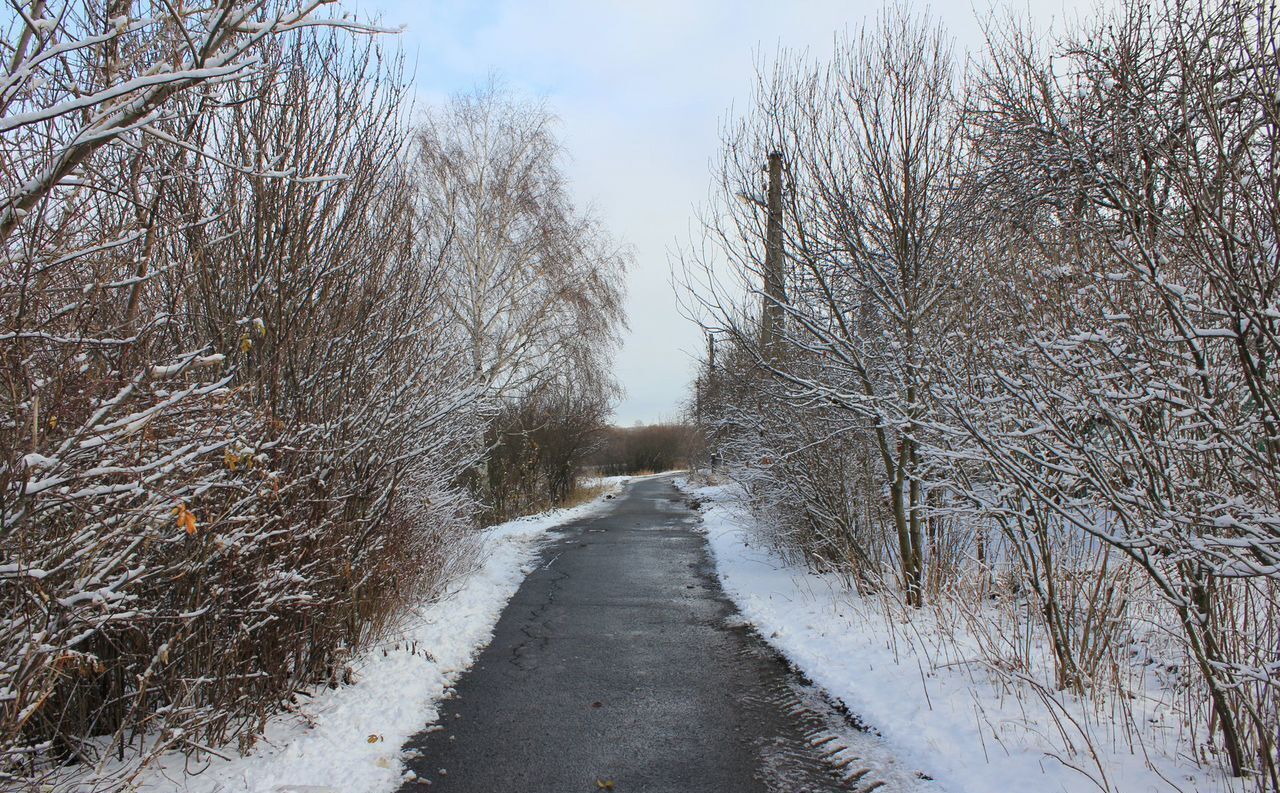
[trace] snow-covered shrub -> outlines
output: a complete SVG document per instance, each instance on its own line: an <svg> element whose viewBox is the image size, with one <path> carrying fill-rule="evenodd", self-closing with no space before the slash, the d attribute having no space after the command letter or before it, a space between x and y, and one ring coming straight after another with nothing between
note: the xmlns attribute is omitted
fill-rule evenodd
<svg viewBox="0 0 1280 793"><path fill-rule="evenodd" d="M474 502L456 483L476 455L477 396L462 344L438 298L442 270L416 248L411 184L401 158L403 89L394 60L315 26L280 37L313 14L317 4L253 2L206 14L125 3L98 3L36 4L44 16L9 20L4 34L22 63L4 86L0 239L6 261L0 280L0 453L0 785L35 783L65 760L90 764L168 747L192 749L251 740L262 721L308 684L345 678L345 660L465 563Z"/></svg>
<svg viewBox="0 0 1280 793"><path fill-rule="evenodd" d="M802 559L818 570L840 573L862 592L877 591L893 576L892 549L886 546L883 529L889 519L874 463L865 454L867 435L850 426L850 417L843 411L811 406L797 422L794 408L777 390L767 387L743 350L732 345L724 345L716 368L703 367L699 375L700 422L721 469L742 484L769 544L786 558ZM801 366L794 356L787 362L793 370Z"/></svg>
<svg viewBox="0 0 1280 793"><path fill-rule="evenodd" d="M1233 772L1280 784L1275 738L1280 726L1280 646L1274 628L1280 553L1280 467L1275 456L1276 322L1273 291L1278 194L1275 43L1280 24L1274 7L1231 1L1204 5L1134 2L1113 18L1062 43L1053 75L1031 64L1041 56L1031 38L1013 34L996 44L993 59L1006 67L985 72L975 99L979 188L1009 267L1000 277L1023 300L1006 302L999 354L982 377L983 400L964 400L954 412L981 450L981 458L1020 501L1037 504L1042 520L1109 546L1142 573L1146 586L1163 600L1203 686L1204 712Z"/></svg>
<svg viewBox="0 0 1280 793"><path fill-rule="evenodd" d="M1271 790L1280 785L1275 736L1280 732L1280 468L1278 464L1276 242L1280 220L1277 11L1261 2L1134 2L1051 43L1014 22L994 30L986 56L961 83L942 36L903 11L891 12L824 64L784 54L760 83L754 112L727 133L715 204L706 220L707 253L688 257L687 282L709 328L738 351L721 357L720 377L738 383L703 414L706 434L749 490L765 526L817 565L839 550L819 523L861 514L874 540L848 546L845 566L873 571L909 605L965 616L991 670L1117 709L1140 688L1178 699L1189 752ZM757 314L738 295L771 304L764 277L765 215L757 201L763 155L776 149L783 157L786 292L775 350L761 343ZM1149 664L1177 672L1154 678L1142 671Z"/></svg>

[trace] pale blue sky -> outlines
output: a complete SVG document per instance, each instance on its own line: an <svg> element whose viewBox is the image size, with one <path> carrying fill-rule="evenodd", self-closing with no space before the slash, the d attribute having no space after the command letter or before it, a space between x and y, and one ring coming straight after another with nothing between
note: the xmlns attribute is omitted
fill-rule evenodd
<svg viewBox="0 0 1280 793"><path fill-rule="evenodd" d="M693 356L703 345L698 329L680 316L669 282L667 251L687 239L694 207L707 197L710 162L717 152L719 124L735 101L742 107L749 96L755 59L782 46L828 52L835 33L853 28L882 6L880 2L809 0L783 3L752 0L649 0L645 2L554 0L543 2L440 0L359 0L346 3L362 15L380 14L387 25L407 25L401 38L411 61L416 57L416 86L420 102L433 103L455 91L471 88L495 72L514 90L546 99L561 121L561 133L570 155L569 170L578 203L593 206L614 234L633 245L638 263L629 280L630 331L617 360L617 374L627 392L614 417L620 425L675 416L692 373ZM979 26L968 2L933 4L963 49L980 43ZM1075 6L1070 0L1033 0L1032 14L1045 22Z"/></svg>

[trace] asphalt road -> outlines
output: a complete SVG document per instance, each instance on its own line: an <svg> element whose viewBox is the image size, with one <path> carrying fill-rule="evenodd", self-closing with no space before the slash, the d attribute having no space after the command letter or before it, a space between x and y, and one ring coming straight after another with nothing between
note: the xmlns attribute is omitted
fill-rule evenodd
<svg viewBox="0 0 1280 793"><path fill-rule="evenodd" d="M740 620L719 587L696 517L667 477L634 481L611 504L609 512L565 526L547 548L499 620L493 640L443 705L440 723L409 741L410 768L420 779L405 784L402 791L570 793L615 790L620 793L668 791L734 793L869 790L880 785L862 768L832 751L853 726Z"/></svg>

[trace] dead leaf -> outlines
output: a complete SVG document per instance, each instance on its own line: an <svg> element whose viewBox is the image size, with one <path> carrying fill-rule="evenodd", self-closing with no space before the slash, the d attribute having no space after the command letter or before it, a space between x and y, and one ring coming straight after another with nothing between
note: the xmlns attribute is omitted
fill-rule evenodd
<svg viewBox="0 0 1280 793"><path fill-rule="evenodd" d="M184 529L188 536L196 535L197 531L197 522L195 514L188 510L184 502L180 502L174 510L176 517L178 526Z"/></svg>

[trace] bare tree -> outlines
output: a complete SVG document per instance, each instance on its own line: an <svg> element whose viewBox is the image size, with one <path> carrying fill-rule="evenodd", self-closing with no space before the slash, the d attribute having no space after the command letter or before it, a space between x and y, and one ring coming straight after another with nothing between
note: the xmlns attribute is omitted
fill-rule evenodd
<svg viewBox="0 0 1280 793"><path fill-rule="evenodd" d="M517 101L492 82L475 93L455 95L444 109L427 117L418 134L423 216L432 225L424 230L432 250L451 272L446 293L454 318L470 342L476 379L498 397L536 390L539 385L576 366L600 368L600 354L608 351L623 318L619 277L629 261L629 253L608 238L592 216L577 211L566 193L560 144L554 135L554 119L542 105Z"/></svg>
<svg viewBox="0 0 1280 793"><path fill-rule="evenodd" d="M1194 672L1180 689L1192 743L1262 789L1276 789L1277 602L1275 429L1276 287L1276 11L1262 2L1135 1L1064 36L1050 39L1016 21L991 27L988 53L961 84L938 33L896 11L821 66L785 52L760 79L753 113L729 129L702 248L683 260L690 303L710 329L731 341L700 380L703 429L746 489L770 539L820 568L843 570L863 592L876 592L880 561L894 556L909 604L921 608L926 593L958 605L978 592L1012 605L969 607L992 668L1028 678L1032 645L1050 650L1054 687L1102 701L1129 696L1118 682L1135 646ZM756 341L768 233L756 199L764 153L777 149L785 156L786 285L780 351L766 355ZM1154 649L1141 620L1156 620L1177 643ZM1029 629L1025 640L992 625L994 610Z"/></svg>
<svg viewBox="0 0 1280 793"><path fill-rule="evenodd" d="M1030 283L1041 295L1010 317L1026 334L1009 334L1008 364L993 371L989 383L1008 399L1004 413L969 425L995 463L1058 520L1116 547L1136 563L1174 610L1211 702L1210 716L1235 775L1254 767L1274 786L1275 677L1259 670L1271 663L1255 653L1271 640L1245 626L1254 623L1237 604L1275 602L1275 417L1271 411L1273 339L1274 243L1277 218L1274 159L1275 10L1262 4L1228 2L1208 5L1134 2L1114 18L1062 43L1060 62L1051 73L1028 37L1004 37L982 85L981 126L992 194L999 193L1014 257L1035 262Z"/></svg>
<svg viewBox="0 0 1280 793"><path fill-rule="evenodd" d="M494 518L511 515L501 504L532 484L511 479L535 462L522 456L534 428L526 424L536 414L556 423L595 422L598 430L616 389L608 369L624 319L622 274L630 262L630 250L613 241L593 216L574 207L567 194L561 146L554 133L554 119L542 105L518 101L493 82L473 93L454 96L445 108L428 116L417 133L421 235L426 258L445 267L444 296L452 319L469 346L473 376L501 417L484 429L484 445L491 450L477 466L476 488L495 508ZM553 420L547 409L553 403L565 411L582 411L575 419L563 414ZM517 500L527 505L542 503L543 498ZM514 455L519 463L499 462Z"/></svg>
<svg viewBox="0 0 1280 793"><path fill-rule="evenodd" d="M930 364L947 338L949 301L962 260L957 253L963 171L962 116L953 95L956 69L943 31L902 11L893 11L854 39L842 41L831 63L819 67L784 58L769 84L762 86L756 115L729 133L719 184L723 200L708 230L750 283L762 284L760 253L740 245L757 241L760 220L752 207L735 206L731 197L755 193L759 152L780 148L790 180L786 202L787 299L780 344L793 352L789 360L760 355L761 365L776 378L776 397L787 404L831 406L847 416L844 427L832 431L864 432L871 441L897 539L901 576L906 597L914 606L923 603L924 531L928 472L920 448ZM713 299L705 305L745 343L749 336L733 308Z"/></svg>

